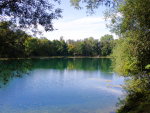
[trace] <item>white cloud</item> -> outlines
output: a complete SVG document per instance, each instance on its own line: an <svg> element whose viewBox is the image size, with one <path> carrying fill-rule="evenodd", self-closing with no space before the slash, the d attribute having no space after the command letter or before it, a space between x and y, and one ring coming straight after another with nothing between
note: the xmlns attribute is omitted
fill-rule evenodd
<svg viewBox="0 0 150 113"><path fill-rule="evenodd" d="M86 17L84 18L83 18L71 21L67 22L56 23L56 25L65 25L63 24L67 25L65 24L69 25L73 25L72 24L76 25L85 24L94 24L99 22L103 22L105 20L103 18L99 17L100 18L96 17L94 18L90 17Z"/></svg>
<svg viewBox="0 0 150 113"><path fill-rule="evenodd" d="M46 37L51 40L55 39L59 39L61 35L62 36L63 36L65 40L69 39L73 39L75 40L79 39L83 39L91 36L97 39L98 39L102 36L109 33L110 34L109 30L107 29L106 28L105 21L103 17L83 17L85 18L76 19L78 20L66 21L66 22L62 20L58 20L54 22L55 29L56 27L58 30L50 32L44 33L45 37Z"/></svg>

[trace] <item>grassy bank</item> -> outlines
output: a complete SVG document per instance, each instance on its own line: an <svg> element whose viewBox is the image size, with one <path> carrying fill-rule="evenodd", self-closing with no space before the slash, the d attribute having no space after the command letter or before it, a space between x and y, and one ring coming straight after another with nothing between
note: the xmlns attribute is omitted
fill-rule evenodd
<svg viewBox="0 0 150 113"><path fill-rule="evenodd" d="M113 58L110 56L47 56L45 57L30 57L16 58L0 58L0 60L9 60L22 59L43 59L56 58Z"/></svg>

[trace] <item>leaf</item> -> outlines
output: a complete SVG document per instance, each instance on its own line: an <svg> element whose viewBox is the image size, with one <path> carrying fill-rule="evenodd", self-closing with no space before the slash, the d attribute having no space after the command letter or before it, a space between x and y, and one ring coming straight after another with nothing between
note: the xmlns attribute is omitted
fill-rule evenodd
<svg viewBox="0 0 150 113"><path fill-rule="evenodd" d="M144 68L146 69L150 69L150 64L149 64Z"/></svg>

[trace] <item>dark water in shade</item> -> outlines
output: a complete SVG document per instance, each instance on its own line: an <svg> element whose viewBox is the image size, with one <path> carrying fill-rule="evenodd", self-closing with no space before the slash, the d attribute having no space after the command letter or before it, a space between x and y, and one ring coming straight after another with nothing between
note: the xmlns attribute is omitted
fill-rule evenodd
<svg viewBox="0 0 150 113"><path fill-rule="evenodd" d="M102 58L100 59L91 58L87 59L88 58L80 59L70 59L57 58L53 59L19 60L0 61L0 113L114 113L118 99L122 94L122 89L119 84L123 84L123 78L118 76L112 72L111 65L111 59Z"/></svg>

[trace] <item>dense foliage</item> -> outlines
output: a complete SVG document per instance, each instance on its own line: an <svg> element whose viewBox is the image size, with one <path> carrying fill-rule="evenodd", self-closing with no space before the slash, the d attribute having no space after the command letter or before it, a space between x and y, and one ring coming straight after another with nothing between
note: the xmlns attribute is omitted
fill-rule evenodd
<svg viewBox="0 0 150 113"><path fill-rule="evenodd" d="M54 29L52 25L52 20L55 19L60 18L62 10L59 8L55 8L54 6L54 2L60 2L60 0L51 0L53 1L47 0L0 0L0 20L8 20L15 24L18 24L19 27L23 27L24 28L34 26L35 29L38 26L36 25L41 25L45 28L46 32L48 30L52 30Z"/></svg>
<svg viewBox="0 0 150 113"><path fill-rule="evenodd" d="M115 62L115 70L120 73L120 74L125 76L129 76L130 78L127 82L125 88L127 92L127 96L125 100L123 100L119 110L118 109L118 113L149 113L150 109L150 70L149 66L150 62L150 21L149 23L150 17L150 9L149 11L150 1L148 0L143 1L141 0L125 0L121 2L120 1L118 6L111 14L112 22L111 26L112 30L120 35L120 39L117 41L117 45L114 49L113 54Z"/></svg>
<svg viewBox="0 0 150 113"><path fill-rule="evenodd" d="M60 40L55 40L51 41L45 38L40 38L40 39L32 37L28 35L24 32L18 29L17 28L16 30L14 25L8 22L1 22L0 25L0 33L1 31L0 38L0 57L3 58L7 58L26 57L39 57L57 56L106 56L110 55L115 44L115 40L114 40L112 35L106 35L101 38L101 41L95 39L91 37L83 40L79 40L75 41L73 40L69 40L65 41L62 36L61 38L60 36Z"/></svg>
<svg viewBox="0 0 150 113"><path fill-rule="evenodd" d="M0 57L16 57L16 56L20 57L24 56L25 51L25 47L24 43L26 39L29 36L26 33L18 29L14 30L16 31L11 30L11 23L7 22L1 22L0 25Z"/></svg>

